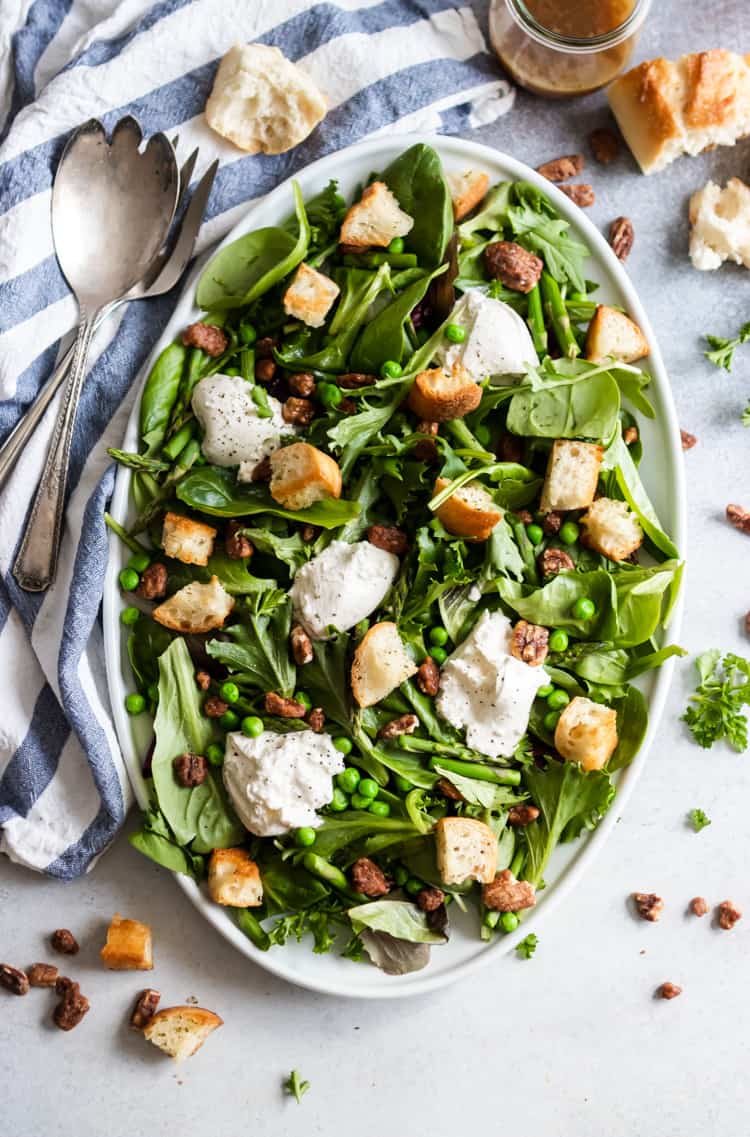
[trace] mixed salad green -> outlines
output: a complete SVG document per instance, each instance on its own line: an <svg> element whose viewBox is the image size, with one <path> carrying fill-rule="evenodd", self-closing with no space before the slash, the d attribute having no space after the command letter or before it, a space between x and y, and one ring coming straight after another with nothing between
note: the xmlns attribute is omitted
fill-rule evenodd
<svg viewBox="0 0 750 1137"><path fill-rule="evenodd" d="M659 634L678 592L682 564L639 479L642 447L635 415L653 417L648 374L628 362L585 359L587 330L597 314L596 284L586 279L587 250L540 189L525 182L500 182L458 223L438 153L420 143L367 181L386 185L413 225L405 235L363 248L340 243L341 224L350 208L333 181L307 202L293 183L294 213L284 225L252 231L221 250L205 269L196 291L204 327L220 330L218 354L178 339L159 355L141 395L139 452L111 452L129 468L136 521L126 530L107 518L133 554L119 578L125 601L121 616L135 683L126 708L153 717L153 745L143 758L152 803L132 844L157 863L201 881L221 868L215 850L239 850L260 876L253 901L229 903L240 927L261 950L309 935L314 952L338 951L398 973L426 965L431 945L446 942L451 905L474 912L477 932L485 940L514 930L522 917L503 903L495 907L480 872L449 881L436 855L436 830L447 817L482 823L496 847L489 856L493 877L539 890L553 849L596 827L615 797L613 774L633 761L647 728L647 705L634 680L681 649L660 645ZM443 669L486 612L530 625L543 651L529 662L509 648L518 665L545 671L511 754L486 754L443 714L424 661ZM258 417L269 419L291 398L309 405L282 425L281 447L304 442L336 460L342 488L299 508L273 496L267 480L237 480L237 466L207 462L192 399L202 381L218 374L244 382ZM332 743L328 794L310 822L259 836L241 823L223 766L231 749L314 730ZM420 422L405 402L417 376L473 338L460 301L468 292L502 303L524 320L536 355L519 375L473 374L482 396L471 412L433 424ZM381 530L404 537L392 583L374 611L351 627L304 638L302 655L289 645L299 617L289 592L297 574L337 542L359 543ZM627 559L611 560L588 537L582 509L539 511L552 446L561 438L600 446L596 495L618 503L643 540ZM354 697L349 669L366 633L381 622L395 625L412 674L372 704ZM560 755L558 723L576 697L616 713L616 745L604 764ZM159 607L176 597L208 596L185 591L215 579L231 610L207 633L159 617ZM318 327L288 314L285 296L302 263L335 283L338 297ZM480 487L498 516L486 540L459 534L441 519L446 501ZM490 273L489 246L505 241L542 259L544 272L527 292ZM209 554L184 556L166 540L165 514L209 527ZM351 872L361 862L381 873L386 887L365 891L367 874ZM311 377L306 397L293 396L300 375ZM395 733L384 728L403 719L409 728ZM262 461L254 476L269 476Z"/></svg>

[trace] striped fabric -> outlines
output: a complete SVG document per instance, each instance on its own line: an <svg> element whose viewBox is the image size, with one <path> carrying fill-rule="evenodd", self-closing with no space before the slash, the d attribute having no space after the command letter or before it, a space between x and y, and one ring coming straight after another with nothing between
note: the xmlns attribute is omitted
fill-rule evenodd
<svg viewBox="0 0 750 1137"><path fill-rule="evenodd" d="M76 307L54 259L49 218L51 180L69 130L95 115L109 128L125 113L136 115L145 132L179 133L181 158L200 145L196 179L217 156L221 163L199 241L199 252L218 240L241 217L248 204L315 158L384 130L463 130L492 120L512 106L513 91L499 75L480 28L483 0L457 7L448 0L340 0L313 4L296 0L0 0L0 438L4 437L44 382L75 321ZM120 310L97 338L76 424L61 561L56 585L44 596L22 593L10 572L26 512L43 463L56 402L28 448L0 500L0 667L4 682L0 728L0 850L24 865L64 879L83 874L117 833L131 798L109 713L99 612L107 546L102 514L114 483L106 447L120 444L134 395L134 381L176 302L172 295ZM276 157L244 156L209 130L201 115L220 56L235 42L253 40L277 46L309 72L329 96L330 110L322 126L296 150Z"/></svg>

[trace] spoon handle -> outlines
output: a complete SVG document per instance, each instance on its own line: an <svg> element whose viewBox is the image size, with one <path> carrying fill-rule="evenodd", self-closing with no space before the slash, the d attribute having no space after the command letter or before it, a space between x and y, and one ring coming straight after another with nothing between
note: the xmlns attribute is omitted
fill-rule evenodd
<svg viewBox="0 0 750 1137"><path fill-rule="evenodd" d="M80 394L86 370L87 359L95 325L95 318L88 315L82 310L73 352L73 362L67 378L44 469L38 486L25 532L13 569L13 574L20 587L27 591L40 592L46 590L52 582L56 572L71 444Z"/></svg>

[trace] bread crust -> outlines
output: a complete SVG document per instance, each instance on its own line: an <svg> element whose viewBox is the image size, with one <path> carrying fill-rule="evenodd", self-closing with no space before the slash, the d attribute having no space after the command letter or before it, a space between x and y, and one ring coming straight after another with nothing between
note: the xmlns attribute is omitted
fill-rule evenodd
<svg viewBox="0 0 750 1137"><path fill-rule="evenodd" d="M343 220L339 238L341 244L354 248L385 247L396 237L406 236L413 228L414 220L401 209L395 196L384 182L376 181L365 188L359 201L350 207Z"/></svg>
<svg viewBox="0 0 750 1137"><path fill-rule="evenodd" d="M361 640L354 653L350 676L352 693L359 707L373 706L388 695L402 682L417 672L417 666L408 654L401 640L396 624L389 621L383 621L372 626Z"/></svg>
<svg viewBox="0 0 750 1137"><path fill-rule="evenodd" d="M599 444L582 442L577 440L559 439L554 442L550 452L540 502L540 510L544 513L584 508L590 505L596 492L604 448Z"/></svg>
<svg viewBox="0 0 750 1137"><path fill-rule="evenodd" d="M335 460L309 443L299 442L275 451L270 457L272 474L269 488L272 497L285 508L292 510L302 509L321 499L329 497L340 498L342 489L341 470Z"/></svg>
<svg viewBox="0 0 750 1137"><path fill-rule="evenodd" d="M206 1039L214 1030L223 1025L223 1020L216 1014L202 1007L178 1005L157 1011L144 1028L143 1033L148 1040L178 1061L193 1055L203 1044Z"/></svg>
<svg viewBox="0 0 750 1137"><path fill-rule="evenodd" d="M632 555L643 543L643 532L637 517L623 501L600 497L589 506L587 513L579 519L583 530L581 541L588 547L616 562L622 562Z"/></svg>
<svg viewBox="0 0 750 1137"><path fill-rule="evenodd" d="M458 490L436 510L436 515L449 532L473 542L486 541L503 515L502 510L496 505L488 493L480 487L472 484ZM438 494L450 483L444 478L437 478L433 493Z"/></svg>
<svg viewBox="0 0 750 1137"><path fill-rule="evenodd" d="M482 389L472 378L468 371L457 361L449 371L441 367L425 370L417 375L411 388L407 401L409 407L420 420L438 422L448 421L464 417L479 406L482 396Z"/></svg>

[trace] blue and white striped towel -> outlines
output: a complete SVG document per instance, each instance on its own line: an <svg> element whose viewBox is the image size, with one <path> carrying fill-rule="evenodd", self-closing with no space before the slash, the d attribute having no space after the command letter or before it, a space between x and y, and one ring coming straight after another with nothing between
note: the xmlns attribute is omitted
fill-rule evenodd
<svg viewBox="0 0 750 1137"><path fill-rule="evenodd" d="M380 131L456 130L486 123L511 108L514 91L500 77L479 25L486 4L481 0L349 0L312 4L299 0L0 0L0 438L4 437L47 378L77 311L53 255L49 216L51 179L67 134L88 117L99 116L109 128L125 113L135 114L147 135L159 130L180 134L180 156L200 145L198 178L215 157L221 163L199 242L199 251L219 239L239 219L249 199L262 195L311 160ZM105 447L120 444L133 398L133 382L177 299L174 295L129 307L109 323L97 339L76 425L61 563L55 587L42 597L19 591L10 572L23 522L42 466L56 408L53 404L0 500L0 672L3 682L0 748L0 850L24 865L67 880L84 872L118 832L130 801L130 792L109 714L99 612L107 549L102 513L114 481ZM278 46L314 76L332 104L324 123L296 150L278 157L245 156L210 131L201 115L219 59L234 42L252 40Z"/></svg>

